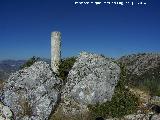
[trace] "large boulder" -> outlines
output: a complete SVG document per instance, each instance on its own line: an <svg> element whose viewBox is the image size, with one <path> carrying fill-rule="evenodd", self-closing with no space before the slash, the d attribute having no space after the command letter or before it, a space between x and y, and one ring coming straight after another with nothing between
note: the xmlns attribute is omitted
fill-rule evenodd
<svg viewBox="0 0 160 120"><path fill-rule="evenodd" d="M108 101L110 101L114 92L115 87L119 79L120 69L120 68L112 59L103 57L103 56L95 54L88 53L86 52L81 52L68 75L67 82L63 90L62 91L62 102L61 106L65 114L73 114L82 113L87 111L87 105L91 104L102 103Z"/></svg>
<svg viewBox="0 0 160 120"><path fill-rule="evenodd" d="M60 79L56 77L56 76L51 70L49 65L45 62L40 61L35 63L31 66L18 71L10 76L7 82L4 87L4 97L3 101L6 105L10 107L13 112L15 116L16 120L43 120L48 119L48 118L50 114L55 108L56 103L59 99L60 94L59 90L60 86Z"/></svg>

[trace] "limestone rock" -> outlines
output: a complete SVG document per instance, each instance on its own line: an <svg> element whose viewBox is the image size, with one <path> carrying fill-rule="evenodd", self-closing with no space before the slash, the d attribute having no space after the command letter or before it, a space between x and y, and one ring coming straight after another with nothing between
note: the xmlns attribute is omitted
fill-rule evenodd
<svg viewBox="0 0 160 120"><path fill-rule="evenodd" d="M159 115L157 114L156 114L152 116L151 120L160 120L160 113Z"/></svg>
<svg viewBox="0 0 160 120"><path fill-rule="evenodd" d="M91 104L102 103L108 101L110 101L114 92L114 89L118 81L120 72L120 67L112 60L99 55L83 52L78 56L77 60L69 73L67 80L67 82L63 90L62 91L62 99L63 103L62 106L64 113L66 113L70 112L74 114L78 113L80 111L86 111L87 109L87 105Z"/></svg>
<svg viewBox="0 0 160 120"><path fill-rule="evenodd" d="M44 62L40 61L35 63L31 66L27 68L22 69L11 75L4 87L4 100L3 100L6 105L9 106L14 113L16 120L31 120L29 119L36 120L44 120L48 118L51 112L54 108L59 98L59 91L60 79L59 79L54 75L50 69L50 65Z"/></svg>
<svg viewBox="0 0 160 120"><path fill-rule="evenodd" d="M137 75L139 76L143 74L149 70L156 68L160 65L160 54L158 53L145 53L141 54L134 54L126 56L122 56L119 60L118 58L118 62L120 62L126 65L126 69L132 74L130 75Z"/></svg>
<svg viewBox="0 0 160 120"><path fill-rule="evenodd" d="M128 115L124 117L124 120L149 120L150 115L149 114L145 115L147 114L136 114L134 115L133 113L132 115Z"/></svg>
<svg viewBox="0 0 160 120"><path fill-rule="evenodd" d="M0 102L0 120L12 120L13 119L13 115L12 112L9 107L8 107L4 105Z"/></svg>
<svg viewBox="0 0 160 120"><path fill-rule="evenodd" d="M160 120L160 114L146 113L147 114L142 113L140 114L133 114L127 115L122 118L115 118L105 119L108 120Z"/></svg>

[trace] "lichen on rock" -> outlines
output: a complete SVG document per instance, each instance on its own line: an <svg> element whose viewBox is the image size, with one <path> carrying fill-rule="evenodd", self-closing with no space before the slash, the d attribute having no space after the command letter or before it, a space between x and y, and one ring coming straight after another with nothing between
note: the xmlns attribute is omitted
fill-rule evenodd
<svg viewBox="0 0 160 120"><path fill-rule="evenodd" d="M105 57L100 55L84 52L82 52L78 57L68 75L67 82L62 91L62 103L61 105L64 113L67 114L75 114L87 111L87 105L91 104L102 103L108 101L110 101L114 92L114 89L119 79L120 69L120 68L113 60L109 58L105 58Z"/></svg>
<svg viewBox="0 0 160 120"><path fill-rule="evenodd" d="M48 64L44 62L40 61L35 63L31 66L18 71L10 76L7 82L4 87L4 98L3 102L8 106L10 107L13 112L15 116L16 120L24 120L28 119L37 120L41 120L48 119L49 115L53 111L56 104L59 98L60 93L59 92L59 85L61 84L60 79L56 77L56 76L51 70L49 64Z"/></svg>

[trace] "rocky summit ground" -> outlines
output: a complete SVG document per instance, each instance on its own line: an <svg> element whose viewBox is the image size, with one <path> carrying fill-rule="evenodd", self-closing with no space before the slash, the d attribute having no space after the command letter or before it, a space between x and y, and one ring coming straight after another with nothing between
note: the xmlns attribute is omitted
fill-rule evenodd
<svg viewBox="0 0 160 120"><path fill-rule="evenodd" d="M63 76L64 80L61 79L61 76L55 74L50 67L50 65L43 61L39 61L30 66L17 71L10 75L9 79L0 83L0 120L93 120L97 119L98 120L160 120L160 97L158 96L159 92L160 80L160 54L137 54L126 56L121 57L120 59L116 60L106 57L92 53L82 52L79 56L75 57L75 59L68 62L69 70L67 67L64 69L68 70L67 75ZM116 114L123 113L130 113L120 117L107 116L103 113L107 113L109 115L118 116L105 111L109 110L117 112L115 108L123 110ZM120 67L121 64L125 65L126 71L126 75L125 77L124 70ZM130 106L126 107L123 103L130 105ZM138 99L138 104L133 102ZM125 84L121 81L125 78ZM112 108L106 105L113 106L114 110ZM62 74L66 70L61 70ZM98 110L94 112L90 109ZM133 111L131 106L135 107ZM96 115L103 115L101 116L94 116ZM75 61L72 64L71 61ZM151 84L153 86L147 86ZM144 88L141 86L145 86ZM125 106L123 109L123 105Z"/></svg>
<svg viewBox="0 0 160 120"><path fill-rule="evenodd" d="M155 87L159 87L156 85L159 85L160 87L160 54L158 53L142 53L140 54L136 54L128 55L121 57L118 61L126 66L128 76L127 77L128 81L131 85L136 86L143 87L144 85L151 88L152 85L153 87L152 91ZM154 93L158 92L157 91L153 91L153 94ZM159 89L159 94L160 92L160 88L156 88Z"/></svg>

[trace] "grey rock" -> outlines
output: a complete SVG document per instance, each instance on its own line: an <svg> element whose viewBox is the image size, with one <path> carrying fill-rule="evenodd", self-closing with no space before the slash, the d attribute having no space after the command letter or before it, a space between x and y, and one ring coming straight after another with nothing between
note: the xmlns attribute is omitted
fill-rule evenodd
<svg viewBox="0 0 160 120"><path fill-rule="evenodd" d="M47 119L54 108L58 100L60 94L59 91L60 79L56 77L50 69L50 65L45 62L40 61L35 63L31 66L18 71L10 76L7 82L4 87L4 100L3 100L6 105L9 106L14 113L16 120L31 120L29 119L36 120L43 120Z"/></svg>
<svg viewBox="0 0 160 120"><path fill-rule="evenodd" d="M147 114L131 114L133 115L128 115L124 117L124 120L149 120L150 115L149 114L145 115Z"/></svg>
<svg viewBox="0 0 160 120"><path fill-rule="evenodd" d="M12 120L13 119L13 115L12 112L8 106L2 105L4 104L0 102L0 120Z"/></svg>
<svg viewBox="0 0 160 120"><path fill-rule="evenodd" d="M126 65L126 68L131 74L140 75L144 74L145 72L151 69L158 67L160 64L160 53L143 53L139 54L135 54L123 56L119 59L117 61L122 63Z"/></svg>
<svg viewBox="0 0 160 120"><path fill-rule="evenodd" d="M127 115L122 118L115 118L105 119L108 120L152 120L151 117L153 115L147 114L129 114L131 115Z"/></svg>
<svg viewBox="0 0 160 120"><path fill-rule="evenodd" d="M120 69L120 67L112 60L99 55L89 53L85 52L83 52L78 56L77 60L69 73L67 80L67 82L63 90L62 91L63 109L64 113L66 113L70 112L74 114L75 114L80 111L87 111L87 105L91 104L102 103L108 101L110 101L114 92L115 87L119 79Z"/></svg>
<svg viewBox="0 0 160 120"><path fill-rule="evenodd" d="M154 84L154 89L156 90L160 85L160 80L159 82L160 76L160 53L145 53L141 54L135 54L121 57L121 58L117 60L119 62L123 64L125 64L127 75L127 80L129 84L133 86L134 84L134 87L139 86L146 86L149 90L148 86L149 87L148 85ZM150 91L152 95L157 95L157 92L154 92L154 94L152 90ZM153 85L152 86L153 88Z"/></svg>
<svg viewBox="0 0 160 120"><path fill-rule="evenodd" d="M141 114L133 114L127 115L122 118L115 118L105 119L108 120L160 120L160 115L159 114L149 113L143 114L145 113Z"/></svg>
<svg viewBox="0 0 160 120"><path fill-rule="evenodd" d="M160 120L160 113L159 115L157 114L156 114L152 116L151 120Z"/></svg>
<svg viewBox="0 0 160 120"><path fill-rule="evenodd" d="M158 96L154 96L150 98L152 99L149 101L153 104L159 105L160 107L160 97Z"/></svg>

